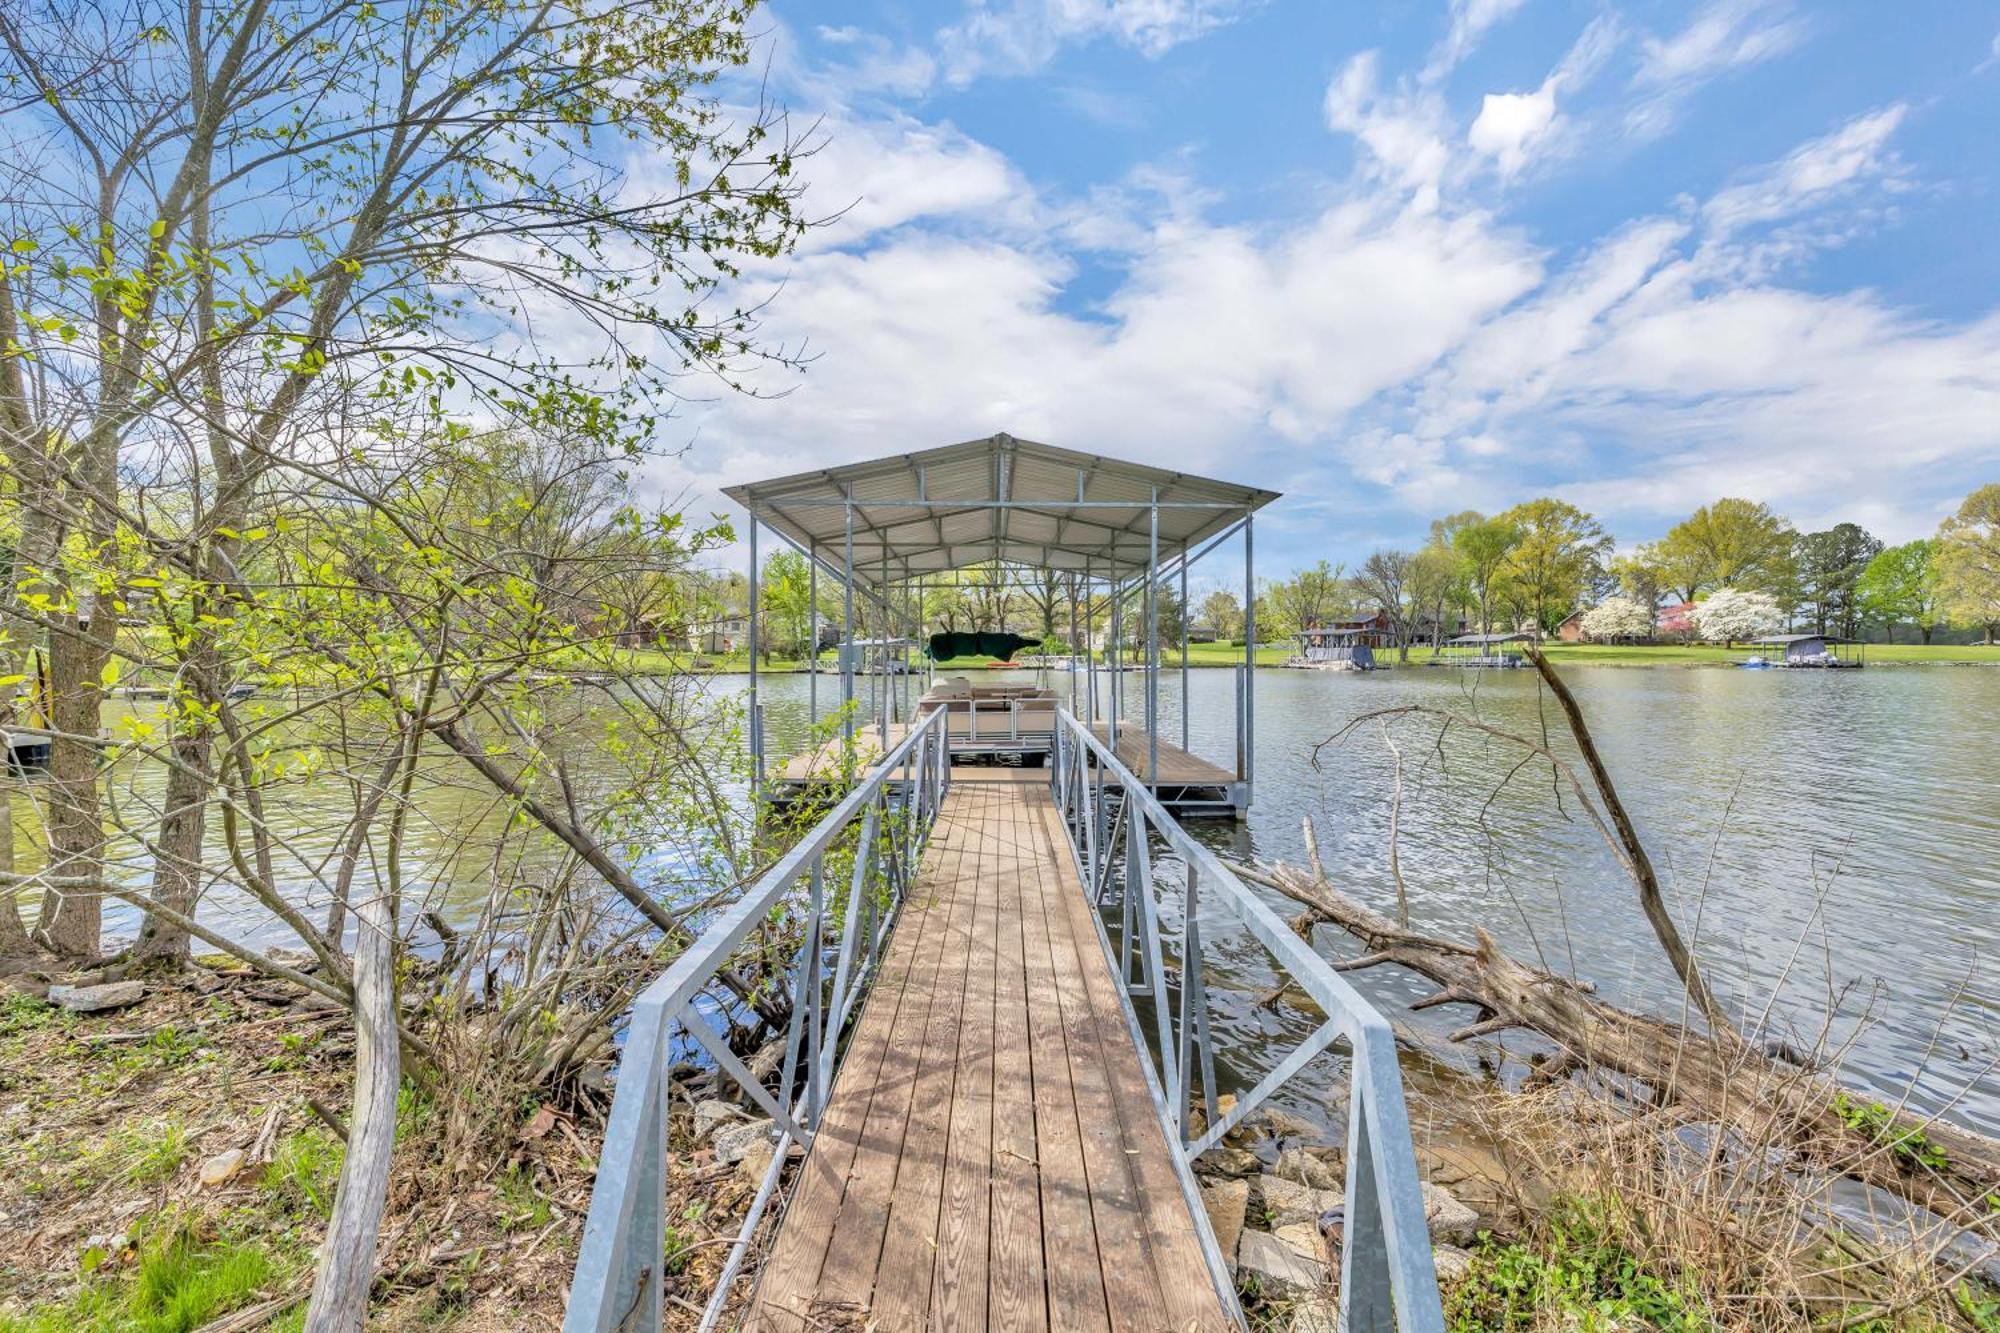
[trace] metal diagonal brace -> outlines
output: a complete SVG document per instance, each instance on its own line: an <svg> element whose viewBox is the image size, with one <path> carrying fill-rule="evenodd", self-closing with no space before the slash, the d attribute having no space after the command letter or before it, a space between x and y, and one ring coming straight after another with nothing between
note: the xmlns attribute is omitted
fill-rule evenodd
<svg viewBox="0 0 2000 1333"><path fill-rule="evenodd" d="M769 1114L777 1126L801 1144L810 1145L811 1135L800 1128L789 1113L742 1063L719 1033L706 1023L690 1015L684 1015L680 1020L681 1024L733 1079Z"/></svg>

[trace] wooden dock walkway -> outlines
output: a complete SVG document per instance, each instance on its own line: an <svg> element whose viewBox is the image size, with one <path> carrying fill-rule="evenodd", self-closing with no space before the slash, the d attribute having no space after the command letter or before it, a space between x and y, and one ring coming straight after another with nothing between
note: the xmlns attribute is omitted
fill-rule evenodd
<svg viewBox="0 0 2000 1333"><path fill-rule="evenodd" d="M1159 785L1174 787L1230 787L1240 781L1234 772L1195 755L1162 738L1159 747ZM786 760L774 774L780 782L797 785L837 780L840 775L840 739L836 737ZM1118 759L1143 780L1148 780L1150 749L1144 729L1129 722L1119 728ZM884 752L879 724L856 728L857 764L862 774L874 768ZM983 771L1007 772L1011 770L989 766L965 765L955 770L954 776L979 782ZM887 750L893 751L909 731L907 723L893 722L887 726ZM1108 725L1101 722L1092 726L1100 741L1108 738ZM1037 773L1037 780L1047 782L1046 770L1029 770Z"/></svg>
<svg viewBox="0 0 2000 1333"><path fill-rule="evenodd" d="M854 1326L890 1332L962 1330L1224 1330L1232 1327L1210 1282L1199 1242L1053 802L1041 782L954 782L935 823L927 851L766 1263L745 1327L776 1333Z"/></svg>

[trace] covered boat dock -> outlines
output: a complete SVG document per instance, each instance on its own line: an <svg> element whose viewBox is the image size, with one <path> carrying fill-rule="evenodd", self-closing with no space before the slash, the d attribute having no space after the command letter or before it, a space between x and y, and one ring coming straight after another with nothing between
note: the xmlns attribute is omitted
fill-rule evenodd
<svg viewBox="0 0 2000 1333"><path fill-rule="evenodd" d="M1512 644L1532 644L1535 636L1525 632L1467 634L1455 637L1444 643L1429 665L1474 668L1518 668L1528 664L1522 653L1506 651L1506 646Z"/></svg>
<svg viewBox="0 0 2000 1333"><path fill-rule="evenodd" d="M902 730L936 707L950 712L953 756L959 763L1045 763L1053 741L1048 721L1058 700L1099 733L1178 814L1244 815L1254 783L1255 704L1249 648L1236 669L1230 751L1202 756L1190 735L1187 645L1161 642L1160 591L1174 584L1185 607L1190 567L1228 545L1240 546L1247 641L1255 641L1254 513L1277 497L1276 492L1001 435L725 488L749 514L750 741L756 774L792 796L845 770L848 743L872 732L871 754L888 754ZM760 532L769 532L809 560L811 615L819 616L822 574L847 643L865 622L874 637L927 643L941 627L925 623L927 593L969 566L1038 573L1058 581L1063 605L1057 619L1074 653L1099 622L1108 627L1102 652L1082 658L1057 689L973 684L941 676L928 656L904 679L856 681L862 673L843 659L839 689L825 706L843 709L841 735L805 754L773 758L763 717L757 660L762 631L759 595ZM1170 686L1182 702L1178 727L1164 726L1159 702ZM816 680L809 693L809 719L817 724L823 703Z"/></svg>
<svg viewBox="0 0 2000 1333"><path fill-rule="evenodd" d="M663 1328L666 1147L676 1065L692 1049L766 1117L767 1166L702 1304L672 1295L708 1329L1148 1333L1245 1329L1232 1263L1209 1221L1193 1165L1317 1058L1345 1056L1347 1133L1337 1295L1339 1326L1354 1333L1444 1333L1393 1031L1386 1020L1257 893L1181 826L1166 804L1190 750L1160 737L1159 585L1219 543L1241 536L1249 594L1250 516L1271 494L1001 437L735 490L754 515L821 561L833 544L850 641L858 598L922 636L911 588L966 561L1052 561L1073 578L1072 622L1108 613L1112 661L1132 651L1142 672L1088 671L1088 686L1060 699L1033 687L997 702L932 679L929 706L882 688L863 718L850 673L843 673L839 737L836 775L785 765L755 796L774 800L787 783L825 781L826 813L722 909L635 1002L566 1317L566 1333ZM1263 1068L1218 1053L1218 1019L1274 985L1308 995L1318 1016ZM789 943L788 992L755 1013L727 986L735 960ZM1214 766L1247 805L1253 715L1247 663L1239 675L1235 770ZM761 713L753 706L751 739L762 770ZM753 1055L783 1048L774 1068Z"/></svg>

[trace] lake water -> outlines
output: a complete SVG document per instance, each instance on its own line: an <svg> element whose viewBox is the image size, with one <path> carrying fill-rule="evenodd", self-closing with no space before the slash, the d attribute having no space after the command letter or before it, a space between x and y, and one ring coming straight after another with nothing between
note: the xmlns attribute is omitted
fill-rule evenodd
<svg viewBox="0 0 2000 1333"><path fill-rule="evenodd" d="M1563 669L1712 984L1737 1011L1811 1047L1846 1048L1847 1078L1869 1082L1881 1096L1992 1131L2000 1129L2000 674L1977 667L1876 667L1856 672L1755 672L1724 668L1574 666ZM1413 925L1466 939L1483 926L1511 953L1593 981L1610 1000L1677 1014L1679 989L1644 922L1630 881L1571 800L1556 801L1545 765L1508 776L1522 752L1461 730L1436 751L1437 719L1419 716L1388 724L1405 769L1398 847ZM1534 672L1409 668L1362 675L1265 669L1257 674L1256 791L1247 822L1191 824L1202 838L1231 854L1304 861L1302 818L1314 819L1324 865L1343 889L1386 911L1396 910L1387 851L1396 762L1375 721L1315 755L1315 748L1359 716L1408 704L1455 711L1520 734L1540 735L1547 701ZM1233 764L1234 672L1193 670L1186 704L1193 750ZM1269 1064L1256 1050L1304 1029L1242 1005L1218 1017L1218 1031L1251 1075ZM781 675L760 682L774 744L798 735L804 723L807 678ZM1426 987L1391 968L1351 976L1384 1004L1415 999ZM1172 673L1163 678L1162 735L1177 739L1183 705ZM1456 1007L1414 1018L1444 1028L1467 1021ZM1320 947L1336 954L1356 952L1346 938L1321 930ZM822 678L822 703L838 688Z"/></svg>
<svg viewBox="0 0 2000 1333"><path fill-rule="evenodd" d="M1917 667L1831 673L1577 666L1564 669L1715 988L1752 1020L1763 1017L1802 1046L1846 1046L1847 1078L1871 1083L1879 1095L1993 1131L2000 1122L2000 669ZM1405 766L1398 847L1414 925L1464 939L1483 926L1511 952L1594 982L1608 999L1675 1013L1678 993L1618 865L1570 800L1556 801L1545 766L1515 771L1520 752L1461 730L1436 749L1437 720L1418 716L1388 724ZM1544 701L1533 672L1471 672L1412 667L1364 675L1268 670L1257 673L1257 786L1248 821L1190 825L1229 854L1303 861L1302 818L1313 818L1327 870L1347 892L1393 912L1388 846L1395 764L1379 723L1369 721L1315 756L1315 748L1365 713L1411 705L1453 710L1518 733L1540 734ZM413 882L427 883L450 916L476 914L493 879L507 808L438 759L412 834ZM280 881L317 900L352 796L339 781L274 794L273 819L287 830ZM1303 1015L1271 1013L1225 992L1217 996L1216 1032L1237 1079L1252 1080L1306 1030ZM1234 672L1193 671L1186 705L1193 750L1233 764ZM790 674L761 681L774 752L805 733L809 678ZM275 939L255 908L219 889L203 915L251 938ZM1379 968L1353 978L1386 1005L1417 997L1412 978ZM117 788L125 803L158 800L158 776L122 764ZM1178 738L1183 704L1170 674L1162 698L1162 735ZM680 855L665 829L641 858L663 874ZM150 867L142 848L123 846L114 870L142 883ZM34 810L15 801L19 848L41 840ZM107 904L107 932L130 934L136 923L129 908ZM717 697L742 690L745 678L717 676L702 686ZM1465 1021L1462 1009L1415 1016L1442 1029ZM1243 946L1222 937L1213 943L1219 969ZM1320 948L1350 954L1346 938L1320 931ZM839 682L819 679L823 705Z"/></svg>

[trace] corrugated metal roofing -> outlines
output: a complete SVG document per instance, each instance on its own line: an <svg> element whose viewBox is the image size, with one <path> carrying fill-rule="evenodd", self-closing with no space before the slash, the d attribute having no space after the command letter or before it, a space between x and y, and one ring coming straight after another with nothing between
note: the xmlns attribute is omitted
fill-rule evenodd
<svg viewBox="0 0 2000 1333"><path fill-rule="evenodd" d="M888 581L996 560L1023 566L1123 575L1145 570L1150 550L1151 504L1157 490L1160 555L1197 547L1246 515L1280 497L1275 492L1001 435L724 488L725 493L765 524L838 566L845 555L847 498L854 500L854 562L862 581Z"/></svg>

